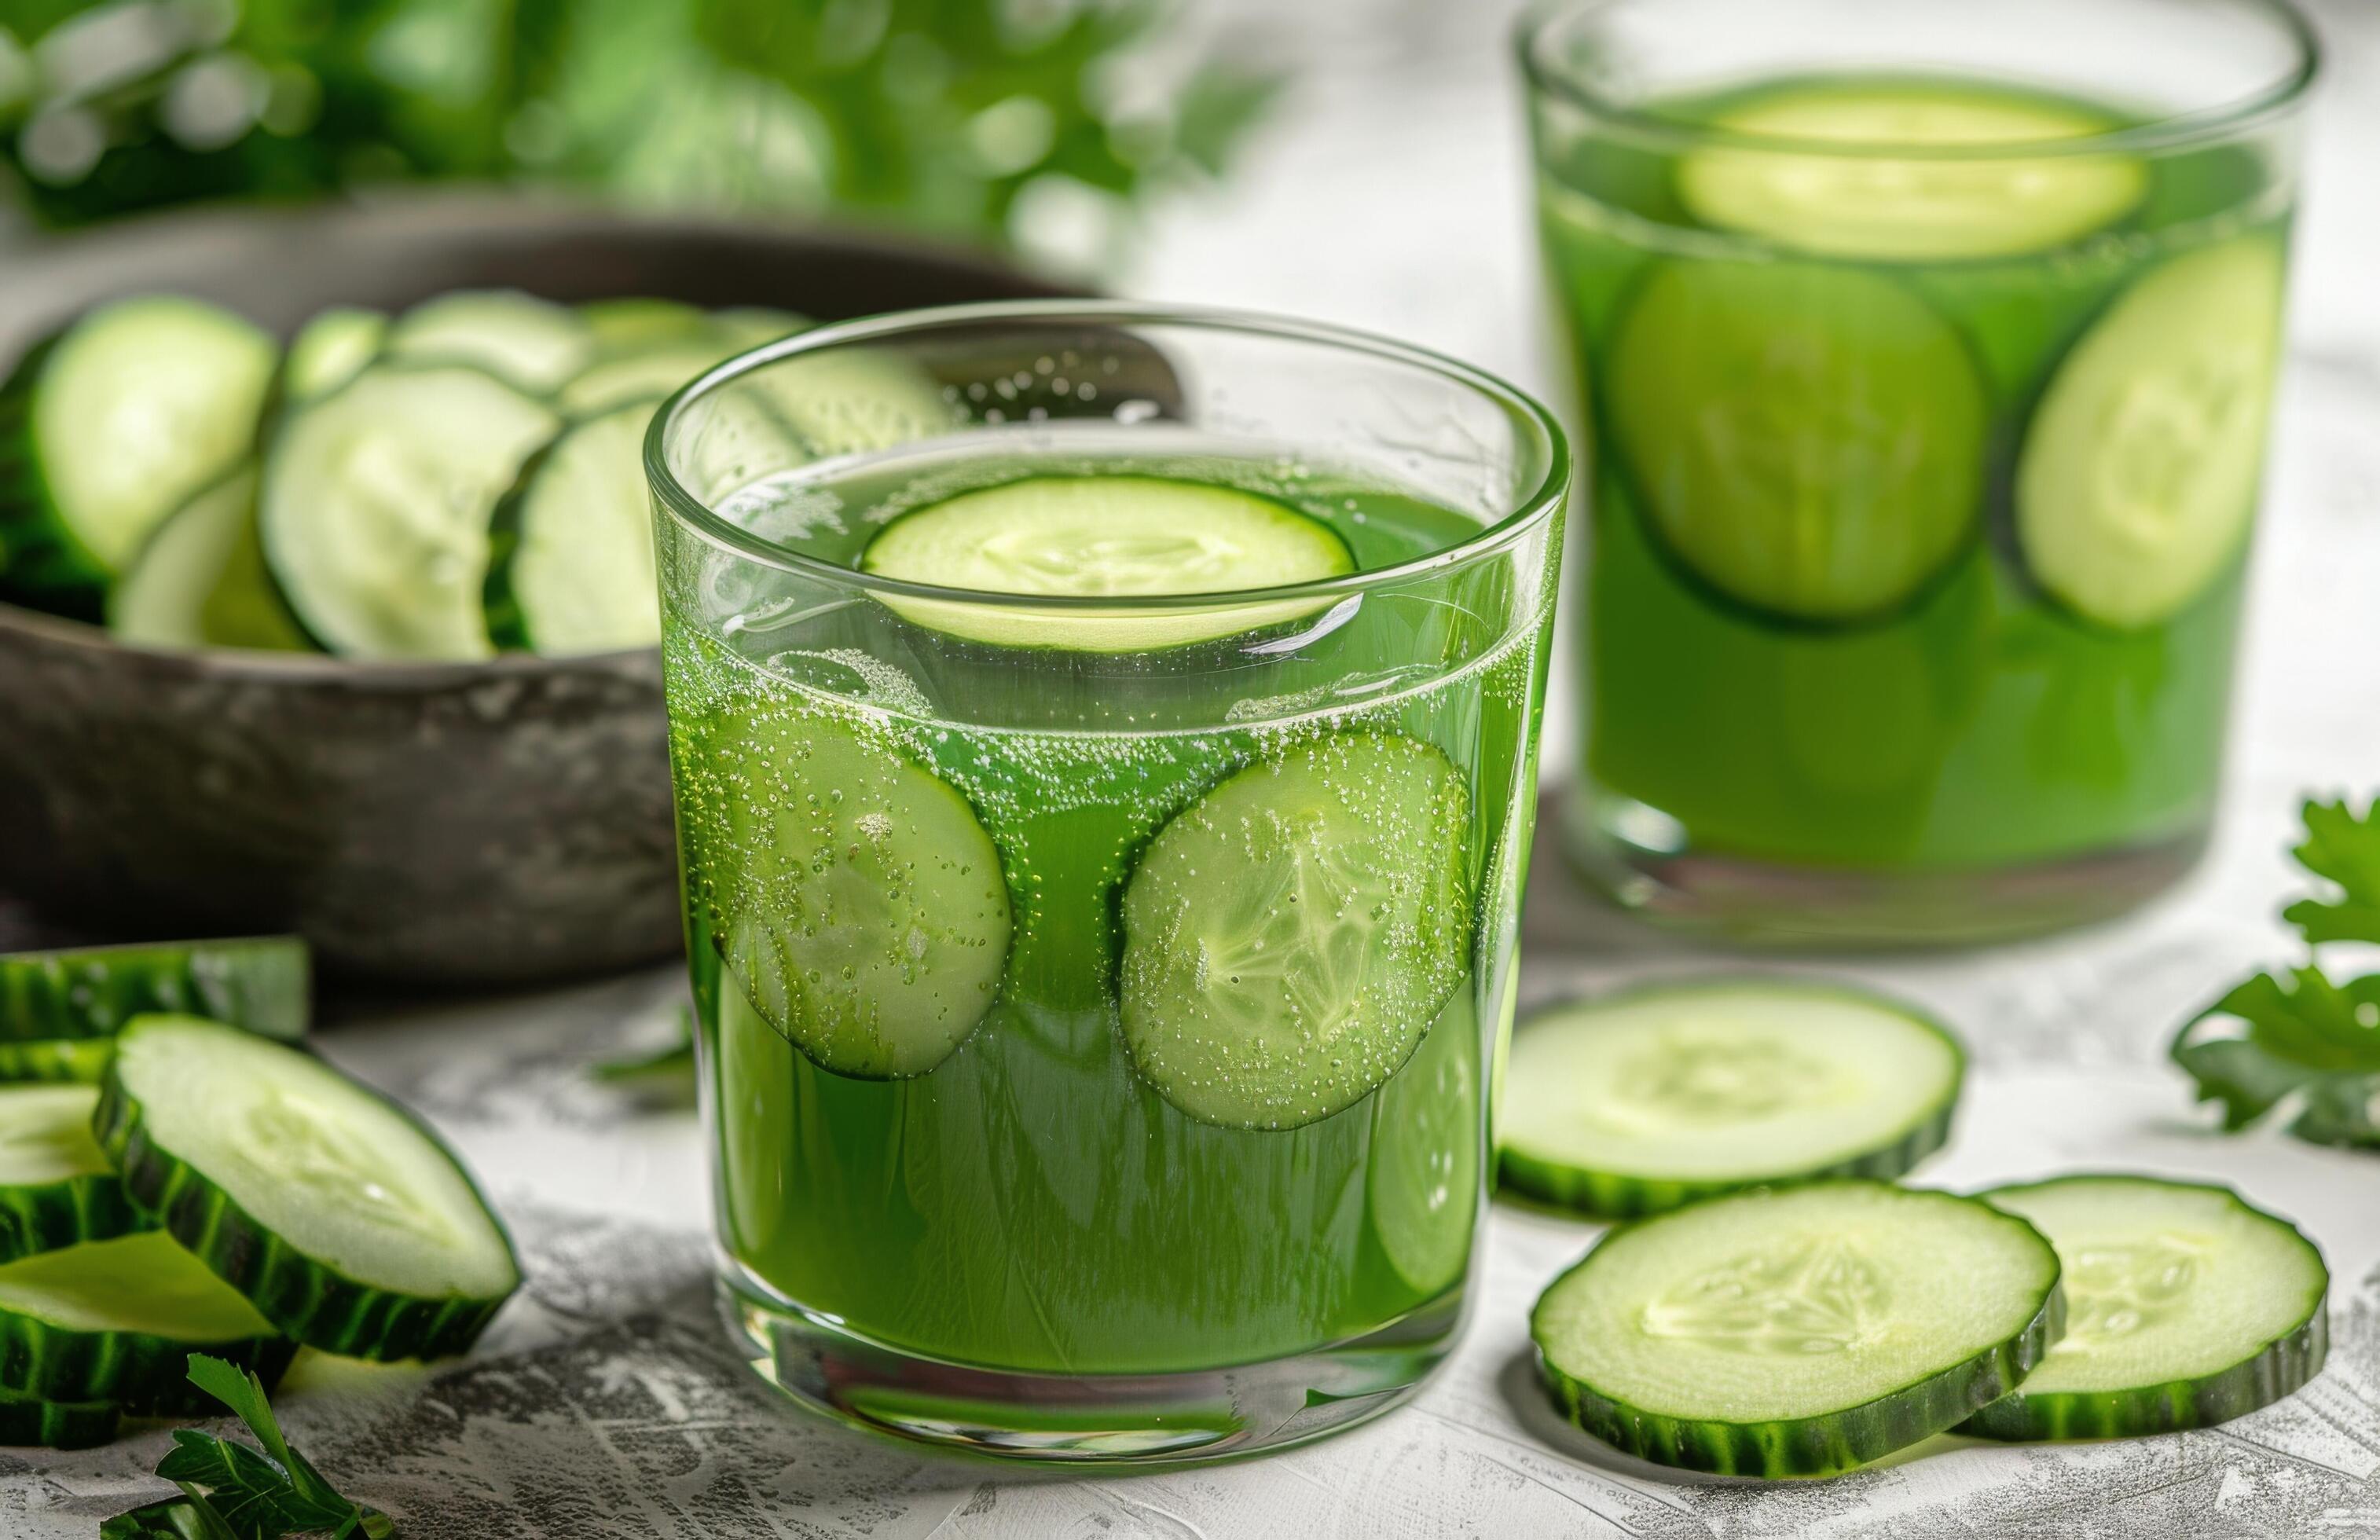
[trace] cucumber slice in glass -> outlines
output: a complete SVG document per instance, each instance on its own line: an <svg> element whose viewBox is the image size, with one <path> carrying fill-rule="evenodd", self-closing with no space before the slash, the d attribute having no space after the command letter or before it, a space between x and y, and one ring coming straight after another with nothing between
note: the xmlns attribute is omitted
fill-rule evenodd
<svg viewBox="0 0 2380 1540"><path fill-rule="evenodd" d="M254 1307L196 1256L160 1231L32 1255L0 1266L0 1391L60 1402L109 1401L129 1416L201 1415L219 1408L187 1378L188 1354L202 1352L255 1371L271 1387L297 1351ZM245 1039L275 1052L289 1052L251 1037Z"/></svg>
<svg viewBox="0 0 2380 1540"><path fill-rule="evenodd" d="M2278 362L2283 294L2282 253L2269 238L2245 237L2172 259L2124 292L2068 355L2035 408L2017 466L2015 528L2026 568L2039 588L2083 619L2116 629L2153 625L2187 607L2240 559L2256 504L2271 394Z"/></svg>
<svg viewBox="0 0 2380 1540"><path fill-rule="evenodd" d="M110 1162L91 1132L99 1093L94 1085L0 1085L0 1263L87 1241L107 1240L155 1227L152 1220L128 1201Z"/></svg>
<svg viewBox="0 0 2380 1540"><path fill-rule="evenodd" d="M486 600L489 632L496 646L529 649L550 656L603 652L658 645L660 627L650 506L640 455L653 405L648 400L574 423L531 460L493 514Z"/></svg>
<svg viewBox="0 0 2380 1540"><path fill-rule="evenodd" d="M144 645L181 648L225 647L268 650L305 650L308 640L270 581L256 527L257 470L252 461L191 499L157 527L110 594L107 608L108 627L121 638Z"/></svg>
<svg viewBox="0 0 2380 1540"><path fill-rule="evenodd" d="M1274 499L1232 488L1142 476L1035 477L960 495L905 513L880 529L861 555L861 571L914 582L1002 594L1135 597L1230 593L1352 574L1356 564L1345 541L1326 524ZM1273 601L1181 613L1111 613L992 607L886 595L882 602L905 618L941 632L995 646L1055 648L1095 652L1144 651L1227 637L1316 613L1314 600Z"/></svg>
<svg viewBox="0 0 2380 1540"><path fill-rule="evenodd" d="M305 1036L310 1006L310 955L298 937L273 936L0 953L0 1041L110 1037L136 1015L158 1013L191 1014L229 1023L263 1036L293 1041Z"/></svg>
<svg viewBox="0 0 2380 1540"><path fill-rule="evenodd" d="M427 301L404 313L389 330L385 346L390 357L429 363L463 364L486 371L533 395L549 395L586 367L595 353L596 335L587 318L574 309L515 291L456 291Z"/></svg>
<svg viewBox="0 0 2380 1540"><path fill-rule="evenodd" d="M0 1037L0 1083L67 1083L95 1085L101 1080L113 1051L113 1041L104 1038L19 1039Z"/></svg>
<svg viewBox="0 0 2380 1540"><path fill-rule="evenodd" d="M1945 1143L1962 1078L1963 1053L1941 1026L1907 1006L1853 989L1785 980L1724 980L1654 986L1548 1008L1515 1034L1499 1133L1502 1180L1514 1189L1602 1218L1658 1213L1730 1190L1839 1176L1898 1177Z"/></svg>
<svg viewBox="0 0 2380 1540"><path fill-rule="evenodd" d="M1582 1428L1621 1450L1661 1464L1718 1473L1774 1477L1838 1473L1950 1427L2018 1384L2058 1336L2063 1311L2058 1255L2031 1225L1973 1199L1852 1179L1722 1196L1614 1230L1544 1291L1531 1317L1543 1376L1560 1407Z"/></svg>
<svg viewBox="0 0 2380 1540"><path fill-rule="evenodd" d="M283 367L283 390L288 400L304 401L328 394L351 380L377 357L390 329L388 317L380 311L342 306L318 312L292 340Z"/></svg>
<svg viewBox="0 0 2380 1540"><path fill-rule="evenodd" d="M1483 1104L1478 1074L1482 1046L1472 990L1459 987L1406 1063L1382 1085L1375 1100L1366 1189L1371 1231L1396 1272L1414 1291L1427 1295L1442 1291L1460 1279L1469 1256L1482 1197Z"/></svg>
<svg viewBox="0 0 2380 1540"><path fill-rule="evenodd" d="M136 1203L161 1216L169 1231L288 1337L330 1352L384 1361L465 1352L520 1282L511 1243L462 1166L429 1130L398 1107L303 1051L199 1018L159 1015L139 1018L120 1034L93 1127Z"/></svg>
<svg viewBox="0 0 2380 1540"><path fill-rule="evenodd" d="M1963 343L1947 322L1899 283L1854 268L1696 261L1657 265L1637 287L1611 342L1604 395L1617 449L1657 545L1708 589L1759 614L1806 624L1880 619L1910 604L1956 561L1975 536L1988 417L1985 391Z"/></svg>
<svg viewBox="0 0 2380 1540"><path fill-rule="evenodd" d="M1172 1106L1199 1122L1243 1128L1294 1128L1350 1108L1394 1074L1465 976L1473 917L1464 858L1470 830L1469 795L1459 772L1438 749L1404 736L1343 732L1297 745L1224 781L1164 825L1143 853L1122 898L1124 945L1120 973L1121 1029L1138 1072Z"/></svg>
<svg viewBox="0 0 2380 1540"><path fill-rule="evenodd" d="M2067 143L2120 127L2117 120L2077 104L1951 81L1838 80L1796 83L1742 103L1712 119L1710 127L1735 138L1779 141L1774 148L1734 143L1698 150L1681 160L1676 172L1679 196L1700 222L1824 256L1889 261L1934 261L2009 257L2063 246L2121 221L2143 200L2150 181L2144 162L2125 154L2079 152ZM2011 146L2007 159L1964 152L1997 145Z"/></svg>
<svg viewBox="0 0 2380 1540"><path fill-rule="evenodd" d="M2213 1425L2255 1410L2295 1391L2320 1371L2327 1352L2327 1270L2317 1248L2289 1223L2252 1207L2228 1188L2138 1177L2085 1175L1999 1188L1978 1196L2029 1221L2048 1237L2064 1262L2067 1332L2014 1393L1981 1410L1958 1431L1999 1439L2079 1439L2133 1436Z"/></svg>
<svg viewBox="0 0 2380 1540"><path fill-rule="evenodd" d="M43 1447L64 1450L93 1448L112 1442L117 1435L122 1415L113 1404L103 1401L61 1402L0 1391L0 1447Z"/></svg>

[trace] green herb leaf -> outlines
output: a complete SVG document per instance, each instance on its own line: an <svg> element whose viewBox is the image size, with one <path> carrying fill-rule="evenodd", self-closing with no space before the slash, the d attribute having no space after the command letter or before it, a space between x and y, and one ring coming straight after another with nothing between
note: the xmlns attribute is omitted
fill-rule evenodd
<svg viewBox="0 0 2380 1540"><path fill-rule="evenodd" d="M200 1496L151 1503L102 1522L99 1540L238 1540L237 1536Z"/></svg>
<svg viewBox="0 0 2380 1540"><path fill-rule="evenodd" d="M674 1036L669 1043L649 1052L597 1061L589 1072L597 1080L658 1101L690 1104L694 1100L696 1063L691 1010L680 1009Z"/></svg>
<svg viewBox="0 0 2380 1540"><path fill-rule="evenodd" d="M2297 1107L2289 1132L2307 1142L2380 1147L2380 1126L2374 1114L2380 1097L2380 974L2334 985L2319 968L2309 966L2283 974L2261 973L2240 985L2182 1028L2171 1049L2173 1059L2196 1081L2199 1099L2221 1104L2227 1131L2251 1126L2286 1102Z"/></svg>
<svg viewBox="0 0 2380 1540"><path fill-rule="evenodd" d="M2309 871L2336 884L2342 893L2337 900L2306 898L2288 906L2282 918L2299 928L2309 943L2343 940L2380 943L2380 798L2375 798L2359 818L2345 800L2329 804L2309 801L2302 811L2308 837L2293 853Z"/></svg>

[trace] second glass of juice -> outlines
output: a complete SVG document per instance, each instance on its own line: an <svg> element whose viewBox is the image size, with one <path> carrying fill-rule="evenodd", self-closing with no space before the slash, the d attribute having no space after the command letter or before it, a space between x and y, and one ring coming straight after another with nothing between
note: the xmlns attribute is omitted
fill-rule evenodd
<svg viewBox="0 0 2380 1540"><path fill-rule="evenodd" d="M1471 369L1378 340L1284 322L1046 303L921 312L820 330L729 364L677 398L650 440L674 771L724 1298L761 1371L795 1398L852 1423L978 1450L1062 1460L1199 1458L1306 1439L1391 1405L1445 1353L1462 1322L1488 1162L1487 1115L1495 1048L1511 1019L1516 910L1532 825L1536 737L1568 462L1558 429L1536 403Z"/></svg>

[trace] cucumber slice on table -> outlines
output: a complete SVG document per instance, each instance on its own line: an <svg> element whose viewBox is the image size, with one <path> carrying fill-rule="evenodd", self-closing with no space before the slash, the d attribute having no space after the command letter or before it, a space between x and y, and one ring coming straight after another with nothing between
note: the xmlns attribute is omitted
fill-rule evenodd
<svg viewBox="0 0 2380 1540"><path fill-rule="evenodd" d="M1459 987L1404 1065L1382 1085L1375 1103L1365 1191L1372 1232L1398 1275L1415 1291L1428 1295L1450 1288L1467 1263L1482 1199L1483 1103L1479 1070L1483 1044L1472 989Z"/></svg>
<svg viewBox="0 0 2380 1540"><path fill-rule="evenodd" d="M2041 1229L2062 1256L2068 1308L2066 1334L2014 1393L1979 1411L1959 1431L2000 1439L2072 1439L2132 1436L2213 1425L2290 1395L2321 1370L2327 1350L2327 1271L2318 1249L2290 1224L2248 1205L2228 1188L2138 1177L2085 1175L1996 1189L1978 1195Z"/></svg>
<svg viewBox="0 0 2380 1540"><path fill-rule="evenodd" d="M956 496L905 513L880 529L861 555L861 569L868 574L943 587L1006 594L1117 597L1231 593L1342 576L1356 570L1352 551L1331 527L1276 500L1231 488L1141 476L1034 477ZM941 632L996 646L1056 648L1099 652L1142 651L1219 638L1302 617L1327 606L1311 600L1265 601L1178 613L1103 613L972 604L887 595L882 601L904 618Z"/></svg>
<svg viewBox="0 0 2380 1540"><path fill-rule="evenodd" d="M2114 119L2074 104L1954 81L1799 82L1740 103L1710 122L1737 142L1694 151L1677 166L1678 191L1688 210L1702 223L1827 256L1900 261L2008 257L2061 246L2120 221L2143 200L2149 182L2145 164L2131 155L2075 152L2056 143L2105 133L2120 126ZM2012 146L2006 159L1974 152L1996 145ZM1779 141L1775 149L1745 145L1744 139Z"/></svg>
<svg viewBox="0 0 2380 1540"><path fill-rule="evenodd" d="M380 311L343 307L323 310L310 319L291 342L283 368L283 389L289 400L301 401L325 394L347 382L378 355L388 333L389 319Z"/></svg>
<svg viewBox="0 0 2380 1540"><path fill-rule="evenodd" d="M165 1233L152 1231L30 1255L0 1266L0 1391L63 1402L108 1401L129 1415L199 1415L216 1410L214 1401L188 1381L188 1355L202 1352L255 1371L271 1387L297 1351L247 1300Z"/></svg>
<svg viewBox="0 0 2380 1540"><path fill-rule="evenodd" d="M0 1263L83 1242L111 1239L154 1227L153 1222L129 1201L91 1128L100 1092L91 1085L0 1085Z"/></svg>
<svg viewBox="0 0 2380 1540"><path fill-rule="evenodd" d="M1770 1477L1828 1475L1949 1428L2017 1385L2059 1335L2063 1308L2057 1253L2028 1223L1971 1198L1852 1180L1726 1195L1613 1230L1543 1293L1531 1317L1543 1376L1560 1407L1581 1427L1621 1450L1658 1463L1712 1473Z"/></svg>
<svg viewBox="0 0 2380 1540"><path fill-rule="evenodd" d="M422 362L468 365L484 370L534 395L549 395L588 365L596 350L596 334L588 319L578 311L516 291L454 292L422 303L402 315L388 331L385 347L391 357Z"/></svg>
<svg viewBox="0 0 2380 1540"><path fill-rule="evenodd" d="M1899 1177L1945 1142L1962 1078L1963 1053L1945 1030L1911 1008L1856 990L1783 980L1724 980L1654 986L1548 1009L1515 1033L1499 1134L1502 1180L1513 1189L1607 1219L1659 1212L1737 1188L1840 1176Z"/></svg>
<svg viewBox="0 0 2380 1540"><path fill-rule="evenodd" d="M298 407L284 424L266 459L259 525L268 564L297 616L310 633L336 652L370 657L472 660L492 652L483 609L492 511L530 454L559 430L561 420L548 408L490 375L468 368L375 365L326 398Z"/></svg>
<svg viewBox="0 0 2380 1540"><path fill-rule="evenodd" d="M744 705L680 732L681 822L692 903L702 905L714 941L757 1012L824 1070L861 1079L905 1078L928 1073L959 1047L989 1011L1004 970L1012 930L1011 903L999 852L959 792L901 753L861 736L861 730L810 711Z"/></svg>
<svg viewBox="0 0 2380 1540"><path fill-rule="evenodd" d="M1697 261L1658 265L1635 288L1610 346L1604 398L1618 453L1657 545L1709 590L1760 614L1803 624L1855 623L1891 615L1920 595L1969 548L1977 529L1987 424L1985 394L1966 347L1949 324L1899 283L1843 266Z"/></svg>
<svg viewBox="0 0 2380 1540"><path fill-rule="evenodd" d="M1403 736L1344 732L1304 743L1228 778L1164 825L1142 855L1122 898L1124 943L1120 974L1121 1029L1138 1072L1172 1105L1197 1121L1244 1128L1292 1128L1329 1116L1356 1103L1396 1073L1466 975L1473 914L1464 856L1470 831L1469 795L1459 772L1438 749Z"/></svg>
<svg viewBox="0 0 2380 1540"><path fill-rule="evenodd" d="M310 1006L310 957L301 939L275 936L0 953L0 1041L111 1037L137 1014L181 1013L225 1022L270 1037L297 1041L306 1033Z"/></svg>
<svg viewBox="0 0 2380 1540"><path fill-rule="evenodd" d="M101 306L25 358L0 391L0 590L95 617L104 584L127 565L157 525L200 490L223 477L250 451L278 353L271 336L226 310L177 297L153 296Z"/></svg>
<svg viewBox="0 0 2380 1540"><path fill-rule="evenodd" d="M160 1215L167 1230L283 1332L308 1345L345 1355L383 1360L449 1355L467 1350L519 1283L518 1265L507 1236L455 1157L409 1113L300 1050L194 1017L141 1017L121 1033L93 1126L135 1202Z"/></svg>
<svg viewBox="0 0 2380 1540"><path fill-rule="evenodd" d="M2123 293L2067 357L2036 406L2017 466L2014 525L2026 568L2042 589L2083 619L2119 629L2155 624L2192 603L2240 559L2256 504L2270 400L2278 360L2283 290L2282 253L2269 238L2248 237L2176 257Z"/></svg>
<svg viewBox="0 0 2380 1540"><path fill-rule="evenodd" d="M660 628L650 507L642 469L641 450L653 406L649 400L574 423L528 463L516 487L496 506L492 522L492 557L484 599L491 636L497 646L530 649L550 655L601 652L657 645Z"/></svg>
<svg viewBox="0 0 2380 1540"><path fill-rule="evenodd" d="M118 1434L122 1414L113 1404L103 1401L61 1402L0 1392L0 1447L44 1447L65 1450L94 1448L112 1442Z"/></svg>
<svg viewBox="0 0 2380 1540"><path fill-rule="evenodd" d="M107 604L108 628L126 640L155 646L185 648L223 647L272 650L304 650L308 641L274 588L265 565L256 526L258 471L251 462L192 499L158 527L111 593Z"/></svg>

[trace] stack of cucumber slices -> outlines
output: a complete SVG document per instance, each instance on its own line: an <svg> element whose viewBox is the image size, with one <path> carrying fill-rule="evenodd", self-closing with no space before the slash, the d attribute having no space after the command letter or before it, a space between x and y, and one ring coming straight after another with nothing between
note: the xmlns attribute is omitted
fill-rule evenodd
<svg viewBox="0 0 2380 1540"><path fill-rule="evenodd" d="M212 1403L186 1378L188 1355L205 1352L275 1382L301 1347L378 1361L439 1356L465 1352L520 1282L510 1240L454 1155L407 1113L304 1050L309 965L302 943L289 937L0 955L0 1443L79 1448L114 1438L121 1418L209 1415ZM28 1062L72 1074L42 1081L14 1073ZM79 1051L8 1059L6 1051L45 1047Z"/></svg>
<svg viewBox="0 0 2380 1540"><path fill-rule="evenodd" d="M1918 1011L1855 990L1770 979L1665 985L1552 1009L1517 1031L1498 1135L1506 1185L1599 1218L1628 1218L1546 1290L1531 1319L1543 1378L1568 1418L1620 1450L1663 1465L1748 1477L1837 1474L1945 1431L1999 1440L2101 1438L2205 1427L2289 1395L2320 1370L2325 1354L2327 1271L2318 1250L2291 1225L2218 1186L2118 1174L2074 1175L1963 1195L1892 1183L1947 1138L1963 1060L1954 1038Z"/></svg>

